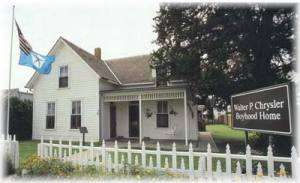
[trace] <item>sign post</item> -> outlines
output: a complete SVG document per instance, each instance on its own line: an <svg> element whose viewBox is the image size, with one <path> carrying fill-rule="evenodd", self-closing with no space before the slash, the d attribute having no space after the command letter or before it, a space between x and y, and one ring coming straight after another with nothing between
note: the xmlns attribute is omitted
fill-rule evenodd
<svg viewBox="0 0 300 183"><path fill-rule="evenodd" d="M83 140L82 141L84 147L85 144L85 133L88 133L88 131L86 127L79 127L80 134L81 132L83 135Z"/></svg>
<svg viewBox="0 0 300 183"><path fill-rule="evenodd" d="M245 130L245 143L247 146L248 140L248 131L254 131L269 134L269 144L272 145L272 135L276 134L281 135L291 135L292 132L291 127L292 120L291 113L290 85L286 83L284 84L276 85L272 86L249 91L233 95L231 97L232 128L235 129Z"/></svg>
<svg viewBox="0 0 300 183"><path fill-rule="evenodd" d="M245 150L248 144L249 144L248 137L248 131L245 131ZM246 152L247 151L245 151L245 152Z"/></svg>

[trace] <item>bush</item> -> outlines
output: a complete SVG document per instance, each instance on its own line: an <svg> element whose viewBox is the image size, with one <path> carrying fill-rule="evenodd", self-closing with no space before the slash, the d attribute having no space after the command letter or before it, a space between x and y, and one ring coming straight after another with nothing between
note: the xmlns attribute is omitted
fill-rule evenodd
<svg viewBox="0 0 300 183"><path fill-rule="evenodd" d="M40 176L63 177L90 177L118 178L127 177L140 179L143 178L155 178L159 179L172 178L179 178L185 176L181 174L168 171L158 171L155 169L147 169L140 166L133 165L133 166L126 164L124 168L120 169L118 172L114 170L109 173L104 171L102 166L100 166L98 171L95 165L88 165L81 168L78 164L76 166L69 162L64 162L58 159L52 158L42 158L35 155L31 155L24 160L21 164L21 166L17 174L21 175L22 170L26 169L26 175L33 176Z"/></svg>
<svg viewBox="0 0 300 183"><path fill-rule="evenodd" d="M68 176L72 174L75 171L76 167L69 162L62 162L61 160L53 158L45 159L40 158L39 156L33 155L27 158L23 161L21 165L21 169L26 169L28 175L37 176L42 176L46 175L51 176Z"/></svg>
<svg viewBox="0 0 300 183"><path fill-rule="evenodd" d="M289 156L291 155L292 141L292 137L288 136L277 135L273 135L272 141L273 147L272 145L273 150L273 154L276 156ZM269 144L269 135L260 133L255 133L255 134L250 140L250 144L252 144L253 148L260 150L264 154L266 155L267 153L267 148Z"/></svg>
<svg viewBox="0 0 300 183"><path fill-rule="evenodd" d="M26 100L23 101L16 97L11 97L10 100L10 114L9 129L9 133L11 134L15 134L17 138L17 140L30 140L32 137L32 101Z"/></svg>

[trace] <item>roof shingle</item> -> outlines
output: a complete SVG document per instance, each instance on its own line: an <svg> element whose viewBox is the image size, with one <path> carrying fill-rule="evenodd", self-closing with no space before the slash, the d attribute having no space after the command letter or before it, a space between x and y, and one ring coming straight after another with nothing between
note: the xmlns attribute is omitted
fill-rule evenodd
<svg viewBox="0 0 300 183"><path fill-rule="evenodd" d="M153 82L152 72L150 66L150 55L142 55L138 56L135 56L116 59L111 59L106 61L106 62L111 69L122 84L141 83L149 82Z"/></svg>
<svg viewBox="0 0 300 183"><path fill-rule="evenodd" d="M67 40L63 38L62 38L64 42L66 42L81 58L102 78L110 80L114 82L118 83L117 79L115 78L103 60L99 60L93 55L79 47Z"/></svg>

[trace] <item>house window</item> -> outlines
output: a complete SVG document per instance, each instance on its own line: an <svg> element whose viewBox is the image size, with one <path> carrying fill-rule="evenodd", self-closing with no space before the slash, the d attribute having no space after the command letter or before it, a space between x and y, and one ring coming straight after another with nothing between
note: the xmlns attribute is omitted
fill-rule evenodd
<svg viewBox="0 0 300 183"><path fill-rule="evenodd" d="M158 101L157 104L157 127L163 127L167 128L169 126L168 121L168 105L167 101Z"/></svg>
<svg viewBox="0 0 300 183"><path fill-rule="evenodd" d="M46 123L46 129L54 129L55 123L55 104L54 102L50 102L48 103L47 104L47 108Z"/></svg>
<svg viewBox="0 0 300 183"><path fill-rule="evenodd" d="M71 122L71 129L79 129L77 128L81 127L81 101L72 101L72 107Z"/></svg>
<svg viewBox="0 0 300 183"><path fill-rule="evenodd" d="M63 66L59 67L59 88L64 88L68 87L68 66Z"/></svg>

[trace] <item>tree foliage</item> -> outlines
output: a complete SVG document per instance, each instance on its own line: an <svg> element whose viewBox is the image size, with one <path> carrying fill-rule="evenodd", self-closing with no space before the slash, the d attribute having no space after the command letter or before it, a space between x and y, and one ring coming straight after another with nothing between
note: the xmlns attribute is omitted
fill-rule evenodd
<svg viewBox="0 0 300 183"><path fill-rule="evenodd" d="M19 98L15 97L11 97L10 100L10 112L9 129L9 133L11 134L15 134L18 140L30 140L32 137L32 101L26 100L20 100Z"/></svg>
<svg viewBox="0 0 300 183"><path fill-rule="evenodd" d="M186 80L193 98L198 94L204 102L209 95L214 95L216 99L216 107L225 107L229 100L230 95L244 91L270 85L289 81L295 58L294 52L295 48L293 43L295 39L294 30L295 9L293 4L277 6L266 6L263 4L251 4L244 6L226 6L207 4L170 4L166 3L161 5L157 17L154 18L155 24L155 31L157 34L156 44L160 47L152 53L152 65L158 69L158 79L163 80L178 78Z"/></svg>

